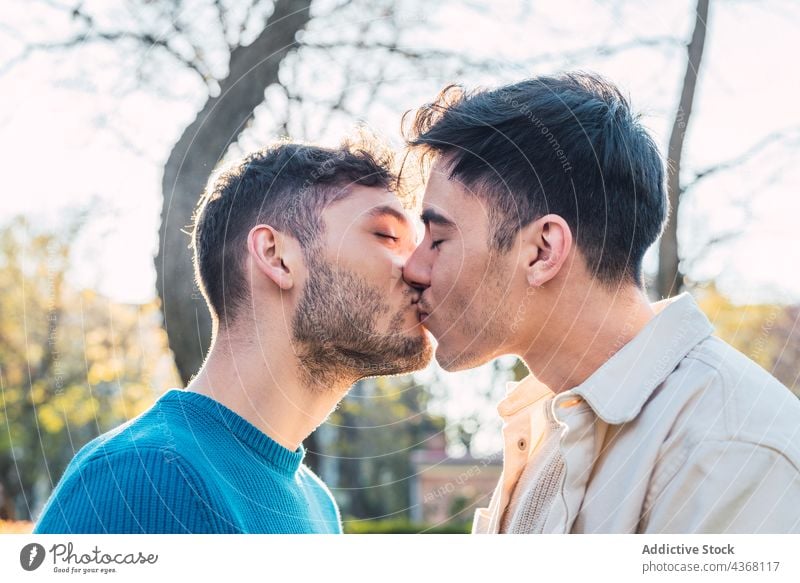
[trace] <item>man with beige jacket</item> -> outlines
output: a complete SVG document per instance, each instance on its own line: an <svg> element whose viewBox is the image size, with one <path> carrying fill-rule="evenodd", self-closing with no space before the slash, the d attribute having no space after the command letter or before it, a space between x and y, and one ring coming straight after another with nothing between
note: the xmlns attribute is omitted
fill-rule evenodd
<svg viewBox="0 0 800 583"><path fill-rule="evenodd" d="M422 215L426 236L404 267L404 279L421 291L418 307L421 321L437 340L436 358L446 371L472 368L504 354L519 354L533 374L511 388L498 409L504 420L504 470L488 506L475 512L474 533L800 533L800 402L790 391L742 354L712 335L713 327L688 293L651 305L644 288L641 265L645 252L661 234L668 211L661 154L619 90L605 79L587 74L567 74L554 77L539 77L489 91L466 93L458 87L446 87L434 102L418 109L407 132L408 144L430 162Z"/></svg>

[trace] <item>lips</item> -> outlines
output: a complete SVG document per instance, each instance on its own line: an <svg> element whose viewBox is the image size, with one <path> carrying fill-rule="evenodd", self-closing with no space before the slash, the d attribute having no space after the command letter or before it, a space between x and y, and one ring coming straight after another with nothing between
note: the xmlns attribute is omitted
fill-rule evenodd
<svg viewBox="0 0 800 583"><path fill-rule="evenodd" d="M424 322L430 315L430 308L423 302L421 297L420 300L416 303L416 307L418 312L419 321Z"/></svg>

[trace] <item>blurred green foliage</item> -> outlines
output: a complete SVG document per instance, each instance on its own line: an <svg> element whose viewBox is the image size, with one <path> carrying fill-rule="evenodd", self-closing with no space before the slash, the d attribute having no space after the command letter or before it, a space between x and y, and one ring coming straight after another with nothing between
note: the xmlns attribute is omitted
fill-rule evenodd
<svg viewBox="0 0 800 583"><path fill-rule="evenodd" d="M173 378L165 336L160 326L157 305L134 306L115 304L88 290L77 291L70 288L67 277L73 230L67 229L60 233L37 233L25 219L19 217L5 227L0 237L0 422L0 519L28 519L43 502L77 450L92 438L135 416L151 404L154 398L152 376L161 366L164 379Z"/></svg>
<svg viewBox="0 0 800 583"><path fill-rule="evenodd" d="M412 451L425 447L432 437L445 430L445 418L427 413L431 394L427 387L417 382L412 375L366 379L356 384L329 419L327 425L330 436L327 443L321 448L328 466L321 461L315 467L327 481L343 512L358 519L406 515L410 512L412 483L415 472L411 458Z"/></svg>

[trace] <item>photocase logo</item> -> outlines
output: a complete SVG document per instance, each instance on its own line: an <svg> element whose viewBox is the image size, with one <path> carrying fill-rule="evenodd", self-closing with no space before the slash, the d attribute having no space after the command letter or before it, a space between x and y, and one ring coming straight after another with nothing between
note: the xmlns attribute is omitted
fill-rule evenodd
<svg viewBox="0 0 800 583"><path fill-rule="evenodd" d="M20 553L20 563L23 569L27 571L32 571L40 567L44 560L46 555L46 552L43 546L37 543L30 543L23 547Z"/></svg>

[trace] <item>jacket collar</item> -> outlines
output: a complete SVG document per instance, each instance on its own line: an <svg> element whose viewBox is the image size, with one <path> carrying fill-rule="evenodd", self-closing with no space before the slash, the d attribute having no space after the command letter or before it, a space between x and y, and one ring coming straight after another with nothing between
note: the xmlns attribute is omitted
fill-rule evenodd
<svg viewBox="0 0 800 583"><path fill-rule="evenodd" d="M498 405L497 409L502 418L507 418L513 415L523 408L528 406L542 399L554 396L550 388L531 374L518 382L510 382L506 384L506 396Z"/></svg>
<svg viewBox="0 0 800 583"><path fill-rule="evenodd" d="M652 305L657 314L637 335L617 352L580 385L558 396L559 401L573 398L577 395L586 400L597 416L607 423L614 425L630 421L637 416L654 391L678 365L683 358L700 342L713 333L713 327L689 293L683 293L676 297L658 302ZM519 382L507 383L507 395L499 404L497 410L503 418L510 417L523 408L545 398L554 396L553 392L532 374Z"/></svg>
<svg viewBox="0 0 800 583"><path fill-rule="evenodd" d="M656 315L638 334L587 379L569 392L584 398L600 418L607 423L614 425L630 421L636 417L652 394L674 370L685 356L699 343L713 333L713 327L689 293L684 292L678 296L653 304Z"/></svg>

